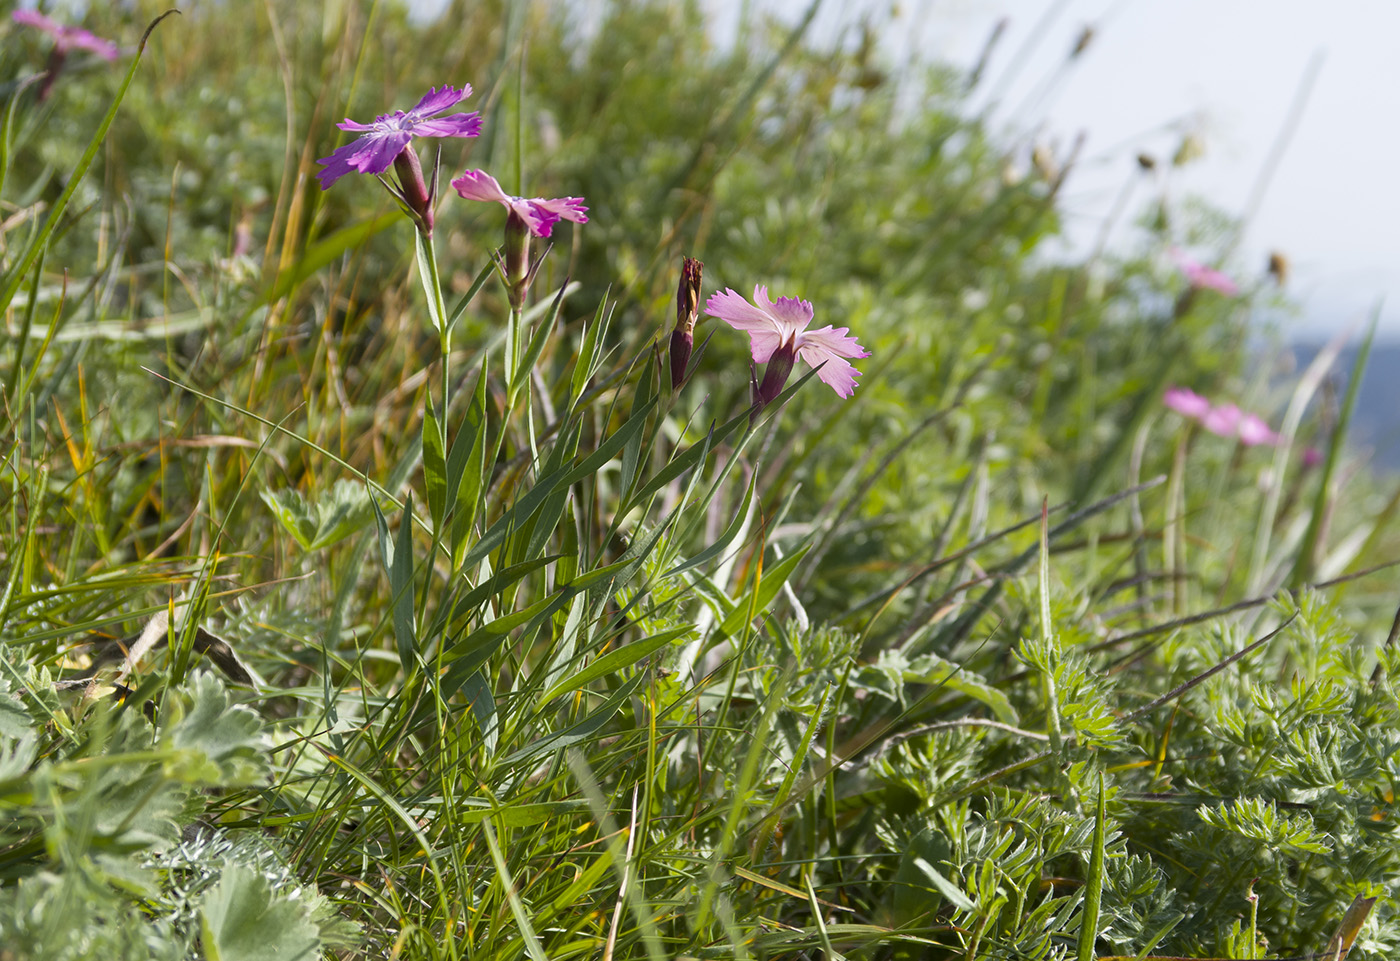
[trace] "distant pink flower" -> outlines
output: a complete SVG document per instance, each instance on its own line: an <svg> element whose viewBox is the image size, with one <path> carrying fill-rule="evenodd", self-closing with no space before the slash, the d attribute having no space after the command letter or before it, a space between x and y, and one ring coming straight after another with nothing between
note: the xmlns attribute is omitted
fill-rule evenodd
<svg viewBox="0 0 1400 961"><path fill-rule="evenodd" d="M826 327L808 331L815 315L811 303L795 298L783 297L771 301L766 286L756 285L752 304L730 288L712 295L706 303L706 313L750 335L753 361L768 364L762 384L758 388L758 400L765 405L780 393L797 356L810 366L819 368L818 377L844 399L853 395L859 373L845 358L864 358L870 355L845 328Z"/></svg>
<svg viewBox="0 0 1400 961"><path fill-rule="evenodd" d="M1178 268L1191 286L1198 289L1211 289L1232 297L1238 295L1239 291L1238 285L1225 273L1209 267L1196 260L1178 248L1171 248L1171 256Z"/></svg>
<svg viewBox="0 0 1400 961"><path fill-rule="evenodd" d="M1222 437L1238 439L1244 446L1275 445L1279 442L1279 435L1257 414L1243 411L1235 404L1212 405L1207 399L1185 388L1173 387L1164 392L1163 401L1164 405L1188 418L1198 421L1207 430Z"/></svg>
<svg viewBox="0 0 1400 961"><path fill-rule="evenodd" d="M1212 407L1200 419L1201 424L1206 430L1223 437L1233 437L1237 434L1243 414L1235 404L1226 404Z"/></svg>
<svg viewBox="0 0 1400 961"><path fill-rule="evenodd" d="M1246 446L1267 445L1272 446L1278 443L1279 437L1262 418L1252 413L1245 413L1238 424L1238 437L1241 443Z"/></svg>
<svg viewBox="0 0 1400 961"><path fill-rule="evenodd" d="M113 61L119 57L118 46L113 42L97 36L84 29L60 23L34 10L15 10L12 14L13 22L37 28L53 37L56 52L65 53L74 49L81 49L89 51L106 60Z"/></svg>
<svg viewBox="0 0 1400 961"><path fill-rule="evenodd" d="M1323 456L1321 452L1315 446L1309 446L1302 452L1302 467L1309 468L1315 467L1322 462Z"/></svg>
<svg viewBox="0 0 1400 961"><path fill-rule="evenodd" d="M562 219L581 224L588 221L582 197L569 197L553 199L516 197L506 194L496 179L483 170L468 170L450 183L463 198L467 199L500 203L521 220L535 237L548 238L554 225Z"/></svg>
<svg viewBox="0 0 1400 961"><path fill-rule="evenodd" d="M1210 402L1205 398L1186 388L1170 387L1164 394L1163 403L1169 408L1183 415L1193 419L1200 419L1208 413L1211 407Z"/></svg>
<svg viewBox="0 0 1400 961"><path fill-rule="evenodd" d="M460 88L445 85L431 90L411 109L378 116L373 123L363 124L347 119L336 125L342 130L360 132L365 134L315 162L324 166L316 175L323 190L328 189L335 181L352 172L383 174L416 137L477 137L483 124L478 112L459 113L433 118L471 95L471 85Z"/></svg>

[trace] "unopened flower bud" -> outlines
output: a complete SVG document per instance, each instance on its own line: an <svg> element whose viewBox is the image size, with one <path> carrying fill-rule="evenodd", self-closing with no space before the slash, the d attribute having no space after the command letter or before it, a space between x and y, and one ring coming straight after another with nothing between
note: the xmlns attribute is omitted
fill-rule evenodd
<svg viewBox="0 0 1400 961"><path fill-rule="evenodd" d="M678 391L684 382L687 368L693 350L694 332L698 315L703 263L693 258L684 257L676 301L676 322L671 336L670 351L670 366L672 389Z"/></svg>
<svg viewBox="0 0 1400 961"><path fill-rule="evenodd" d="M394 167L399 181L401 196L408 209L412 212L425 236L431 236L434 224L434 213L431 193L425 181L421 164L416 152L410 144L405 146L394 159Z"/></svg>

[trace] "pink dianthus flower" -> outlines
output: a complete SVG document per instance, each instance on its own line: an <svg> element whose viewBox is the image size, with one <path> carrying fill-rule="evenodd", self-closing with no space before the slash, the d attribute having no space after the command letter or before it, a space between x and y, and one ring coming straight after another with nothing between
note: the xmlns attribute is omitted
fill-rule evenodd
<svg viewBox="0 0 1400 961"><path fill-rule="evenodd" d="M818 377L844 399L853 395L859 373L845 358L864 358L870 355L845 328L824 327L816 330L808 330L815 316L811 302L785 296L771 301L766 286L756 285L752 304L731 288L714 294L706 302L706 313L750 335L753 362L769 364L758 390L758 401L766 405L781 392L797 356L814 368L819 367Z"/></svg>
<svg viewBox="0 0 1400 961"><path fill-rule="evenodd" d="M581 224L588 221L582 197L569 197L552 199L516 197L506 194L496 179L480 169L466 171L450 183L464 199L501 203L527 226L532 235L548 239L554 226L562 219Z"/></svg>

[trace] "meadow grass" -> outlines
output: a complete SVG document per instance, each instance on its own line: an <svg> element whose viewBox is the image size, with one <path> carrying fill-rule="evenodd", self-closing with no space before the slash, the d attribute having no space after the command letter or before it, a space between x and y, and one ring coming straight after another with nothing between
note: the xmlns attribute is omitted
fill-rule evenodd
<svg viewBox="0 0 1400 961"><path fill-rule="evenodd" d="M717 47L693 4L613 2L592 25L571 5L456 2L437 24L414 25L391 3L202 3L154 25L160 5L141 0L92 12L85 25L124 49L115 65L72 53L42 98L50 37L14 24L3 37L0 215L6 338L0 685L0 960L27 958L1247 958L1385 956L1395 949L1397 722L1393 480L1372 475L1345 441L1355 396L1330 390L1335 350L1299 373L1254 320L1281 292L1230 262L1236 293L1189 280L1170 252L1227 250L1229 216L1156 195L1136 227L1082 263L1049 260L1074 159L1006 145L967 104L1005 62L966 75L927 63L897 75L863 28L826 41L797 26L747 21L736 46ZM721 320L700 320L685 384L673 384L669 353L683 256L704 261L700 303L723 288L801 297L870 350L854 397L840 397L801 362L765 405L753 403L749 343ZM467 83L481 136L413 141L425 169L442 168L431 235L368 174L320 187L317 161L356 137L334 126L408 108L430 88ZM528 278L503 207L458 198L449 180L480 167L522 197L583 197L588 222L556 224ZM1232 403L1269 421L1267 442L1243 444ZM1208 411L1164 404L1171 386L1191 387Z"/></svg>

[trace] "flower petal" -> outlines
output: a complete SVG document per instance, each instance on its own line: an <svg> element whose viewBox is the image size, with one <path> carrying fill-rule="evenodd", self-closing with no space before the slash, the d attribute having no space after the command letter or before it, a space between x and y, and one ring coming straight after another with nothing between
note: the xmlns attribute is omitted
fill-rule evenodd
<svg viewBox="0 0 1400 961"><path fill-rule="evenodd" d="M1240 442L1246 446L1267 445L1274 445L1278 443L1279 437L1262 418L1252 413L1245 413L1238 426L1238 435Z"/></svg>
<svg viewBox="0 0 1400 961"><path fill-rule="evenodd" d="M817 374L818 378L831 387L841 398L848 398L853 395L857 377L861 376L861 372L843 358L824 354L819 355L808 349L799 348L799 354L805 362L814 367L821 366Z"/></svg>
<svg viewBox="0 0 1400 961"><path fill-rule="evenodd" d="M450 85L430 89L408 113L413 120L421 121L452 106L471 95L472 91L470 84L466 84L463 88L456 88Z"/></svg>
<svg viewBox="0 0 1400 961"><path fill-rule="evenodd" d="M420 121L413 125L412 135L426 137L478 137L482 127L482 121L479 112L453 114L448 116Z"/></svg>
<svg viewBox="0 0 1400 961"><path fill-rule="evenodd" d="M462 175L452 180L451 185L465 199L497 202L509 205L512 198L504 192L496 179L485 171L479 169L465 171Z"/></svg>
<svg viewBox="0 0 1400 961"><path fill-rule="evenodd" d="M1166 390L1163 396L1163 404L1172 410L1184 416L1198 420L1206 416L1211 408L1210 402L1205 398L1186 388L1172 387Z"/></svg>
<svg viewBox="0 0 1400 961"><path fill-rule="evenodd" d="M1221 406L1212 407L1202 419L1202 425L1209 431L1223 437L1236 437L1242 416L1241 410L1234 403Z"/></svg>
<svg viewBox="0 0 1400 961"><path fill-rule="evenodd" d="M119 56L119 49L114 42L100 37L84 29L69 27L64 30L63 37L70 47L84 49L108 61L115 61Z"/></svg>
<svg viewBox="0 0 1400 961"><path fill-rule="evenodd" d="M559 216L552 211L531 200L525 200L520 198L510 197L507 201L507 206L514 211L524 220L532 234L537 237L546 238L550 237L554 225L560 220Z"/></svg>
<svg viewBox="0 0 1400 961"><path fill-rule="evenodd" d="M785 331L774 317L759 307L753 305L731 288L727 288L723 291L714 293L706 302L706 314L724 321L737 330L748 332L768 331L781 336ZM766 300L766 288L758 288L764 291Z"/></svg>
<svg viewBox="0 0 1400 961"><path fill-rule="evenodd" d="M561 219L577 223L587 223L588 219L586 215L587 207L583 205L585 199L577 196L553 199L534 198L528 202L548 211L555 216L556 220Z"/></svg>
<svg viewBox="0 0 1400 961"><path fill-rule="evenodd" d="M374 174L382 173L391 166L396 156L411 139L411 135L405 131L392 131L381 133L372 133L339 148L330 155L317 161L326 168L316 173L323 190L327 188L342 176L353 171Z"/></svg>
<svg viewBox="0 0 1400 961"><path fill-rule="evenodd" d="M62 26L58 22L34 10L21 9L12 12L12 22L34 27L57 36Z"/></svg>
<svg viewBox="0 0 1400 961"><path fill-rule="evenodd" d="M797 298L789 297L780 297L775 301L770 300L766 286L756 285L754 295L754 303L774 318L789 337L795 335L808 328L814 317L812 303Z"/></svg>
<svg viewBox="0 0 1400 961"><path fill-rule="evenodd" d="M820 367L818 377L834 389L839 396L847 398L853 394L859 371L843 358L861 358L871 356L846 329L828 326L817 330L800 332L796 338L796 345L799 355L810 367Z"/></svg>

